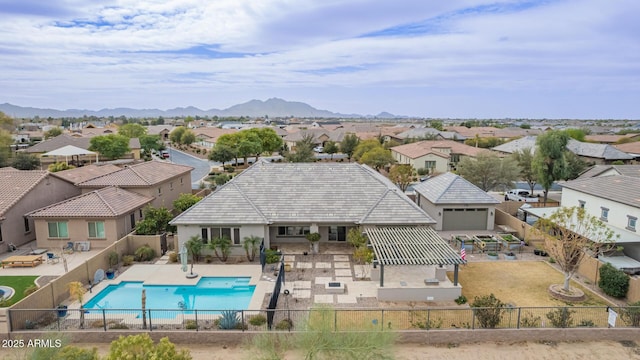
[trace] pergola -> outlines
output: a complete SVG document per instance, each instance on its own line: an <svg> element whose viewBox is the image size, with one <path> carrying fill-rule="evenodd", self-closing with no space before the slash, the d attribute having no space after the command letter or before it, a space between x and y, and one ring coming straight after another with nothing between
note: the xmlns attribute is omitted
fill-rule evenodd
<svg viewBox="0 0 640 360"><path fill-rule="evenodd" d="M65 156L65 161L68 165L68 157L78 156L83 155L96 155L96 164L98 161L98 153L84 149L71 145L67 145L49 152L43 154L43 156L55 156L53 157L61 156Z"/></svg>
<svg viewBox="0 0 640 360"><path fill-rule="evenodd" d="M377 262L380 266L380 286L384 288L384 265L436 265L440 266L449 265L454 265L454 286L457 286L459 265L465 263L457 252L430 227L422 226L412 227L406 226L390 227L369 227L364 230L372 246Z"/></svg>

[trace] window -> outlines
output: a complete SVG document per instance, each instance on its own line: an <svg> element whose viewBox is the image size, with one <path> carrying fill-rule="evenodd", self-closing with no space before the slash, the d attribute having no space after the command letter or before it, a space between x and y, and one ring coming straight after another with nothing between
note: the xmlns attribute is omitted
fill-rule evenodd
<svg viewBox="0 0 640 360"><path fill-rule="evenodd" d="M161 187L158 187L158 196L161 196L162 195L162 191Z"/></svg>
<svg viewBox="0 0 640 360"><path fill-rule="evenodd" d="M180 180L180 184L183 184L183 179L181 176Z"/></svg>
<svg viewBox="0 0 640 360"><path fill-rule="evenodd" d="M278 235L281 236L299 236L297 237L304 236L310 233L310 227L306 226L282 226L278 227Z"/></svg>
<svg viewBox="0 0 640 360"><path fill-rule="evenodd" d="M142 220L143 216L143 210L141 209L139 209L139 218L141 218Z"/></svg>
<svg viewBox="0 0 640 360"><path fill-rule="evenodd" d="M600 219L603 221L608 221L608 217L609 209L604 207L601 207L601 215Z"/></svg>
<svg viewBox="0 0 640 360"><path fill-rule="evenodd" d="M89 239L90 238L105 238L104 222L100 221L101 222L88 222Z"/></svg>
<svg viewBox="0 0 640 360"><path fill-rule="evenodd" d="M211 241L216 238L227 238L231 240L234 245L240 245L240 233L239 228L209 228ZM205 239L204 235L207 229L203 229L203 239Z"/></svg>
<svg viewBox="0 0 640 360"><path fill-rule="evenodd" d="M239 228L234 228L233 231L233 244L236 245L240 245L240 233Z"/></svg>
<svg viewBox="0 0 640 360"><path fill-rule="evenodd" d="M135 217L135 212L134 212L130 214L130 219L131 227L132 231L134 229L136 224Z"/></svg>
<svg viewBox="0 0 640 360"><path fill-rule="evenodd" d="M206 228L201 228L201 237L202 239L204 244L207 244L208 242L208 229Z"/></svg>
<svg viewBox="0 0 640 360"><path fill-rule="evenodd" d="M69 238L67 222L49 222L48 225L48 232L49 238Z"/></svg>
<svg viewBox="0 0 640 360"><path fill-rule="evenodd" d="M30 231L30 226L29 219L26 217L24 217L24 223L25 233L31 232Z"/></svg>
<svg viewBox="0 0 640 360"><path fill-rule="evenodd" d="M583 209L585 208L585 206L586 202L582 200L579 200L579 207Z"/></svg>
<svg viewBox="0 0 640 360"><path fill-rule="evenodd" d="M427 169L434 169L436 166L436 162L434 161L425 161L425 166L423 166Z"/></svg>
<svg viewBox="0 0 640 360"><path fill-rule="evenodd" d="M636 230L637 217L631 216L627 216L628 221L626 229L633 231L637 231Z"/></svg>
<svg viewBox="0 0 640 360"><path fill-rule="evenodd" d="M4 242L3 241L2 230L1 222L0 224L0 243Z"/></svg>
<svg viewBox="0 0 640 360"><path fill-rule="evenodd" d="M460 161L460 154L451 154L450 157L450 162L455 163L461 162Z"/></svg>
<svg viewBox="0 0 640 360"><path fill-rule="evenodd" d="M173 190L173 182L170 182L170 190Z"/></svg>
<svg viewBox="0 0 640 360"><path fill-rule="evenodd" d="M331 241L346 241L346 227L344 226L330 226L329 229L328 236L328 240Z"/></svg>

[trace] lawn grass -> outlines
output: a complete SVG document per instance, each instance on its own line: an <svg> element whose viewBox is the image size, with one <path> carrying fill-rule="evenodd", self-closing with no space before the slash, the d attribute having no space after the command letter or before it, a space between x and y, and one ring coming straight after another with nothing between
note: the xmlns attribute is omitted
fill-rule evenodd
<svg viewBox="0 0 640 360"><path fill-rule="evenodd" d="M24 291L29 287L35 285L35 280L40 276L0 276L0 285L10 287L14 289L15 293L8 303L8 306L12 305L16 303L24 298Z"/></svg>
<svg viewBox="0 0 640 360"><path fill-rule="evenodd" d="M527 307L565 306L569 303L551 297L547 291L548 287L552 284L561 284L565 281L563 274L542 261L519 261L515 262L499 261L492 262L474 262L460 267L459 276L459 282L462 286L462 293L471 304L476 296L488 295L492 293L503 302L516 306ZM573 281L570 286L577 287L584 291L587 297L586 301L570 303L576 306L604 306L613 305L594 295L588 290ZM448 273L449 278L453 278L453 273Z"/></svg>

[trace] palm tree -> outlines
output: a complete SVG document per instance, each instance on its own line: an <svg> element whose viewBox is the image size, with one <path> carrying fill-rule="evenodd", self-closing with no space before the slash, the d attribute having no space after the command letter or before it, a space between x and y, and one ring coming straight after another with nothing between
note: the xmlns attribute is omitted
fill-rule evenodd
<svg viewBox="0 0 640 360"><path fill-rule="evenodd" d="M185 244L188 255L192 258L190 274L193 275L193 266L194 262L196 262L200 255L202 250L203 244L202 238L194 234Z"/></svg>
<svg viewBox="0 0 640 360"><path fill-rule="evenodd" d="M213 239L211 243L207 245L210 249L214 250L214 253L219 260L226 263L231 252L231 248L232 242L230 238L224 237L218 237ZM218 254L218 248L221 251Z"/></svg>
<svg viewBox="0 0 640 360"><path fill-rule="evenodd" d="M244 238L243 247L245 250L247 257L248 261L253 262L255 258L257 250L258 250L258 245L262 239L258 236L252 235L253 236L246 237Z"/></svg>

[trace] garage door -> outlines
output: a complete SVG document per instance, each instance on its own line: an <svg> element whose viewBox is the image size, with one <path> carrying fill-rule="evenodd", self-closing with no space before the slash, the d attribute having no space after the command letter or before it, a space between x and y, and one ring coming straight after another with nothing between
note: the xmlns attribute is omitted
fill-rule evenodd
<svg viewBox="0 0 640 360"><path fill-rule="evenodd" d="M443 222L443 230L486 230L487 226L487 208L467 208L465 209L444 209Z"/></svg>

